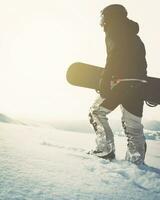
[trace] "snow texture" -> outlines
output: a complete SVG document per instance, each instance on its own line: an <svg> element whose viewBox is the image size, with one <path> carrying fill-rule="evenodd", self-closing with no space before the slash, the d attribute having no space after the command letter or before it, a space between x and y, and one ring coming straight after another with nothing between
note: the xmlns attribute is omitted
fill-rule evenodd
<svg viewBox="0 0 160 200"><path fill-rule="evenodd" d="M94 134L85 134L73 132L62 131L51 128L43 127L35 127L1 123L0 126L0 200L85 200L143 200L149 200L160 199L160 160L159 149L160 141L147 140L148 148L146 158L146 166L139 167L124 160L126 148L126 141L125 137L115 136L116 148L116 152L117 160L111 162L91 156L85 153L93 147L94 139Z"/></svg>

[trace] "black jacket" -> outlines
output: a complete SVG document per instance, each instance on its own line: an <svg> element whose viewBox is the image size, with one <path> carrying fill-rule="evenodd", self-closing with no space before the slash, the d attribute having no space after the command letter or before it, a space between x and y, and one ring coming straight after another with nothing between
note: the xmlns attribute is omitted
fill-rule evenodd
<svg viewBox="0 0 160 200"><path fill-rule="evenodd" d="M146 54L144 45L139 36L137 35L139 31L139 27L137 23L127 18L126 19L122 21L118 21L118 20L114 22L106 24L104 28L106 39L105 38L107 53L107 57L105 69L102 75L102 85L107 83L108 81L108 84L111 79L126 78L138 78L142 79L146 77L147 73L146 69L147 65L145 57Z"/></svg>

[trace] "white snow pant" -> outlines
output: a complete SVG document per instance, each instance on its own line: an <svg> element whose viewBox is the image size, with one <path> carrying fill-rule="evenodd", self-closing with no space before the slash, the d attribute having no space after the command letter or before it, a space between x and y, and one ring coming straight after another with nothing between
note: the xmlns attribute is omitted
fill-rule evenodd
<svg viewBox="0 0 160 200"><path fill-rule="evenodd" d="M127 111L121 104L122 118L122 124L126 135L128 139L128 142L126 155L125 159L132 162L136 164L140 164L144 162L146 148L145 143L145 138L143 132L143 126L141 123L141 117L136 116ZM96 133L96 150L100 152L102 152L100 156L108 155L110 153L115 151L114 136L112 131L109 125L107 115L113 111L101 106L102 102L104 101L104 99L100 97L98 97L91 108L90 109L89 118L90 116L90 122L92 125Z"/></svg>

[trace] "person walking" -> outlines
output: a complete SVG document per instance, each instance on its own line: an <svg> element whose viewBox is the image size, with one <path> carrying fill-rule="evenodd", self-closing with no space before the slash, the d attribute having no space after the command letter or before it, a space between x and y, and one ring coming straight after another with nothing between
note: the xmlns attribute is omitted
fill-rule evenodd
<svg viewBox="0 0 160 200"><path fill-rule="evenodd" d="M147 74L147 67L145 47L142 41L138 35L139 29L139 25L127 17L128 13L124 6L117 4L106 6L101 12L101 25L105 33L105 39L107 54L107 56L105 68L100 80L99 87L99 92L100 94L90 109L89 115L90 121L96 133L96 149L91 151L90 153L102 158L110 160L115 159L115 151L114 136L109 124L107 115L113 111L116 107L120 105L122 113L122 123L127 140L127 150L125 158L126 160L139 165L144 163L146 148L146 144L144 135L142 122L143 108L144 101L142 96L143 88Z"/></svg>

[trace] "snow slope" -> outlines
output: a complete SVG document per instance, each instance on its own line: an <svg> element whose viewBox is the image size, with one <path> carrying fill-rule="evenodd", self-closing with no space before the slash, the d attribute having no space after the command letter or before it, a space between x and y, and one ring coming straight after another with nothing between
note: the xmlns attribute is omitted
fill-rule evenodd
<svg viewBox="0 0 160 200"><path fill-rule="evenodd" d="M110 163L108 161L90 156L86 154L87 150L93 147L94 135L92 134L86 134L63 131L45 127L35 127L0 123L0 200L86 200L119 200L123 199L128 200L149 200L160 199L160 159L159 150L160 141L147 141L148 145L148 149L146 158L146 162L149 166L139 168L133 164L123 161L126 148L126 138L115 136L116 144L116 149L117 161Z"/></svg>

